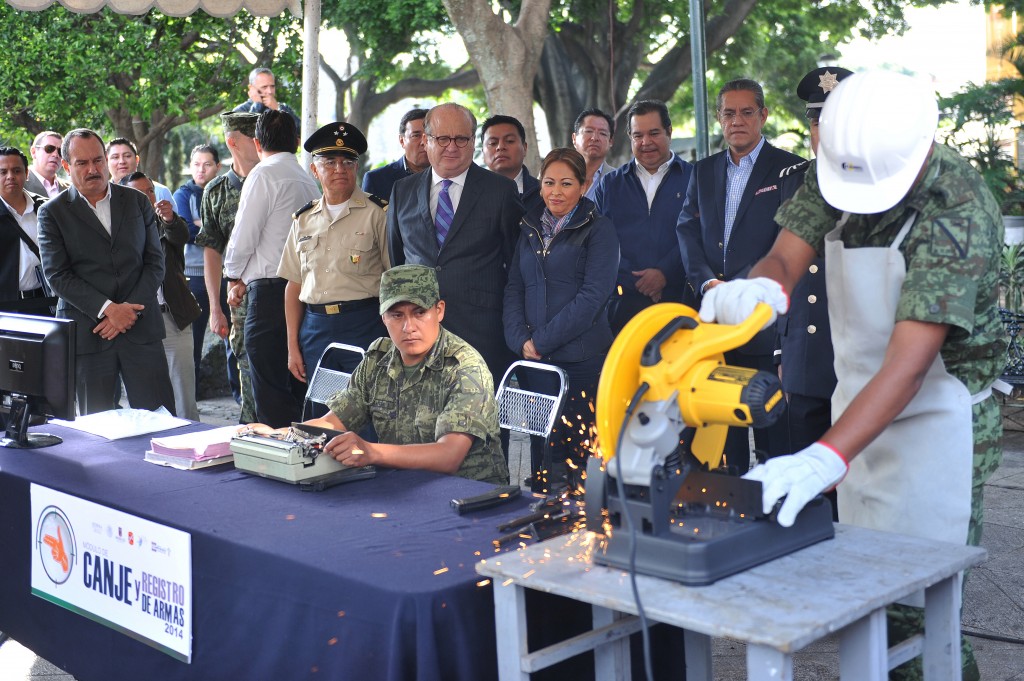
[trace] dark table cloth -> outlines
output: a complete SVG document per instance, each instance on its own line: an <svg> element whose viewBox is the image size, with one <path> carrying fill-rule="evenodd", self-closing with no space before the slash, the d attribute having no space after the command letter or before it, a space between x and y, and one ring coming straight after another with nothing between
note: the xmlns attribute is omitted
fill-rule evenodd
<svg viewBox="0 0 1024 681"><path fill-rule="evenodd" d="M150 436L114 441L50 425L37 429L61 435L65 443L39 451L0 449L0 629L82 681L156 679L311 679L479 681L496 677L492 592L472 568L477 561L492 555L497 523L526 513L526 498L490 510L459 517L450 507L450 499L477 495L492 487L484 483L421 471L380 470L375 479L345 484L317 493L239 472L229 465L185 472L143 462ZM192 540L193 606L193 659L189 666L146 645L30 594L30 554L32 543L29 483L33 482L191 533ZM205 427L197 424L168 434Z"/></svg>

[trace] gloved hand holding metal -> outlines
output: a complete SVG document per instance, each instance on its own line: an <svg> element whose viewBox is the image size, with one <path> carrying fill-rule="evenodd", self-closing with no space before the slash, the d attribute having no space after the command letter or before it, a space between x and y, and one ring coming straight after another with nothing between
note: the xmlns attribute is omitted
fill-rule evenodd
<svg viewBox="0 0 1024 681"><path fill-rule="evenodd" d="M716 322L724 324L739 324L748 318L758 303L763 302L768 304L774 312L765 327L773 323L779 314L784 314L789 308L789 298L782 286L774 280L764 277L751 279L739 279L721 283L705 292L700 308L699 315L702 322Z"/></svg>
<svg viewBox="0 0 1024 681"><path fill-rule="evenodd" d="M763 513L770 513L775 504L782 496L787 497L777 515L778 523L784 527L791 527L802 508L816 496L838 484L846 474L848 465L844 457L830 446L821 442L817 442L795 454L773 458L743 475L744 479L761 481L763 489Z"/></svg>

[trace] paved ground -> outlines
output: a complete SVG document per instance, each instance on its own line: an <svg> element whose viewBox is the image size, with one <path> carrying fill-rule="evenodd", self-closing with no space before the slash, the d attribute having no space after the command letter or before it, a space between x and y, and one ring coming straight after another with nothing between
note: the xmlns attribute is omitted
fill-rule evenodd
<svg viewBox="0 0 1024 681"><path fill-rule="evenodd" d="M987 681L1024 681L1024 528L1024 424L1023 405L1008 414L1003 463L986 486L985 495L984 547L990 552L988 560L970 573L967 581L962 621L963 630L971 634L983 679ZM0 646L0 681L74 681L73 677L13 641L9 641ZM795 678L799 681L829 681L838 678L837 639L828 638L796 655ZM714 643L715 681L734 681L745 678L745 650L742 644L718 638ZM201 420L216 425L226 425L237 422L237 407L230 398L200 401ZM529 439L514 436L510 454L511 479L522 481L529 473Z"/></svg>

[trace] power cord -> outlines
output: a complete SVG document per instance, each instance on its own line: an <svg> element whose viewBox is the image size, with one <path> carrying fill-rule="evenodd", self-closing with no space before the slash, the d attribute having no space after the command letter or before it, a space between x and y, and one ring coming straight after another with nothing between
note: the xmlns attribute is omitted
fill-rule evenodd
<svg viewBox="0 0 1024 681"><path fill-rule="evenodd" d="M619 496L624 506L624 515L629 536L629 575L631 588L641 627L645 673L647 681L653 681L649 631L647 619L641 601L636 581L636 529L626 505L626 495L621 462L621 449L626 429L642 397L648 390L650 386L645 382L640 385L628 404L618 438L615 457L616 467L616 484Z"/></svg>

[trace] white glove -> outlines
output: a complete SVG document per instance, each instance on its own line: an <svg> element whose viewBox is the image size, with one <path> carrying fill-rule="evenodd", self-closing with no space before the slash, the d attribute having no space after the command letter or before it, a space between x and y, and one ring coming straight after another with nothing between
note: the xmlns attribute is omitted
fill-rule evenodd
<svg viewBox="0 0 1024 681"><path fill-rule="evenodd" d="M830 446L822 442L817 442L795 454L773 458L749 471L743 478L760 481L763 487L763 512L768 515L780 497L787 497L776 517L782 527L792 527L796 517L806 504L819 494L833 487L841 481L848 470L848 465L844 457Z"/></svg>
<svg viewBox="0 0 1024 681"><path fill-rule="evenodd" d="M757 304L761 302L767 303L774 311L766 327L775 321L778 314L784 314L789 308L789 298L781 285L774 280L764 277L750 279L738 279L721 283L706 291L699 310L700 319L704 322L718 322L724 324L738 324L746 320L753 312Z"/></svg>

